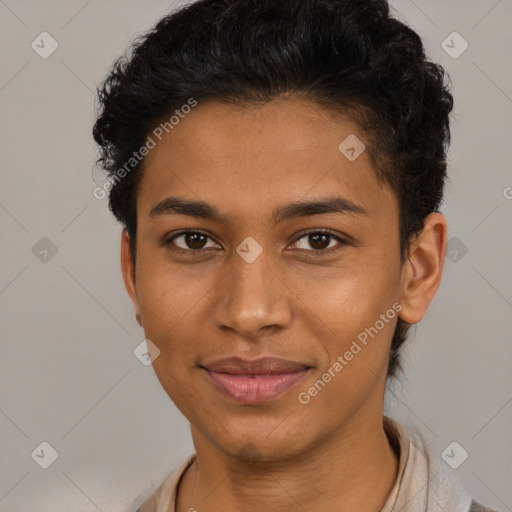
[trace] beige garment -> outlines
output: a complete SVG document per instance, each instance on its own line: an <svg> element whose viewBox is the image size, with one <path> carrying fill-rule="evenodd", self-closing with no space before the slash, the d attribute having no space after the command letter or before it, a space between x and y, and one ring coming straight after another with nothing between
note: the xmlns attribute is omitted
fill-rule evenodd
<svg viewBox="0 0 512 512"><path fill-rule="evenodd" d="M420 435L414 442L400 423L387 416L383 416L383 423L385 431L393 447L399 454L399 464L397 478L388 498L381 512L465 512L470 511L471 497L466 492L453 472L447 469L446 464L438 461L430 455ZM175 469L143 504L136 512L175 512L176 493L179 482L182 476L194 460L196 455L192 455L181 463ZM195 508L191 507L189 512L194 512Z"/></svg>

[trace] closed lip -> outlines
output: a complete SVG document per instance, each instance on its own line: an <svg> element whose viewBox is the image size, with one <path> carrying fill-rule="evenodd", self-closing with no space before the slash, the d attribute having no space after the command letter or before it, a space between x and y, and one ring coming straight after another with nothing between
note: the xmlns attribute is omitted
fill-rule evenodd
<svg viewBox="0 0 512 512"><path fill-rule="evenodd" d="M277 357L263 357L256 359L250 360L239 357L228 357L204 363L201 366L209 371L234 375L278 375L282 374L293 373L311 368L309 365Z"/></svg>

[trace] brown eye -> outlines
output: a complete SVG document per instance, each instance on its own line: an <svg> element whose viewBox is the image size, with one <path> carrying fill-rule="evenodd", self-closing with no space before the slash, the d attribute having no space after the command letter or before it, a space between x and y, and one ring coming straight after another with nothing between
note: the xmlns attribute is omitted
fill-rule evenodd
<svg viewBox="0 0 512 512"><path fill-rule="evenodd" d="M322 250L327 248L328 247L331 237L332 236L321 233L316 233L318 234L312 234L308 235L310 245L315 249L317 249Z"/></svg>
<svg viewBox="0 0 512 512"><path fill-rule="evenodd" d="M203 248L206 242L207 237L199 233L188 233L183 235L185 243L189 248L194 249L199 249Z"/></svg>
<svg viewBox="0 0 512 512"><path fill-rule="evenodd" d="M304 233L295 243L299 249L303 249L312 252L327 252L334 247L339 248L347 244L344 240L328 231L310 231L312 232ZM300 247L301 240L305 239L306 243L302 243L302 247ZM331 245L331 243L336 241L339 243L337 244Z"/></svg>
<svg viewBox="0 0 512 512"><path fill-rule="evenodd" d="M206 248L216 247L216 244L208 246L206 245L210 239L206 234L200 232L194 231L184 231L175 235L165 242L165 245L173 245L182 250L187 251L199 251Z"/></svg>

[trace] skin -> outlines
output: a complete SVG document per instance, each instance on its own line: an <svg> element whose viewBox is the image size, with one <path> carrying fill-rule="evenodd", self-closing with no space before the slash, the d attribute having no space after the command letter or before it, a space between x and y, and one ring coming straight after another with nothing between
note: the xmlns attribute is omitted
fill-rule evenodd
<svg viewBox="0 0 512 512"><path fill-rule="evenodd" d="M298 393L308 390L365 329L371 326L396 302L402 306L399 316L411 325L421 321L440 284L446 250L447 224L439 212L428 215L423 232L413 240L404 265L400 264L398 206L393 190L377 181L367 151L351 162L337 148L350 133L367 142L365 134L355 122L304 100L277 99L262 106L233 107L213 101L200 103L148 154L137 198L137 267L131 264L128 233L121 236L121 266L127 291L133 301L138 322L161 353L152 363L163 388L189 421L197 458L180 482L176 511L270 511L296 510L379 511L387 499L397 476L397 457L390 446L382 422L387 363L396 316L305 406L298 401ZM270 402L248 405L234 403L214 388L199 365L205 361L235 355L250 359L270 355L301 362L313 367L295 389ZM274 208L301 200L320 200L337 195L363 207L367 213L326 213L289 219L274 225L270 217ZM222 222L179 214L148 215L153 207L168 196L209 202L226 218ZM250 235L264 251L254 262L248 264L235 250ZM179 237L165 247L161 242L181 230L203 231L207 238ZM350 243L342 244L334 238L303 235L305 230L328 230Z"/></svg>

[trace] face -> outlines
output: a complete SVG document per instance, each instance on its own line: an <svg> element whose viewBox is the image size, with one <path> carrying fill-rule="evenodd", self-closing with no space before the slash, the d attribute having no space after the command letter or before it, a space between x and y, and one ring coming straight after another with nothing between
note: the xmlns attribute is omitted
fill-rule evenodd
<svg viewBox="0 0 512 512"><path fill-rule="evenodd" d="M122 239L122 259L125 282L146 336L161 351L152 366L168 395L191 423L193 433L229 455L253 450L267 459L281 459L303 453L381 410L391 338L408 288L409 272L400 265L398 203L390 188L378 182L366 151L351 160L338 147L352 133L367 145L366 137L357 124L303 100L276 100L261 107L233 107L214 102L200 103L148 153L137 197L137 269L131 267L126 233Z"/></svg>

